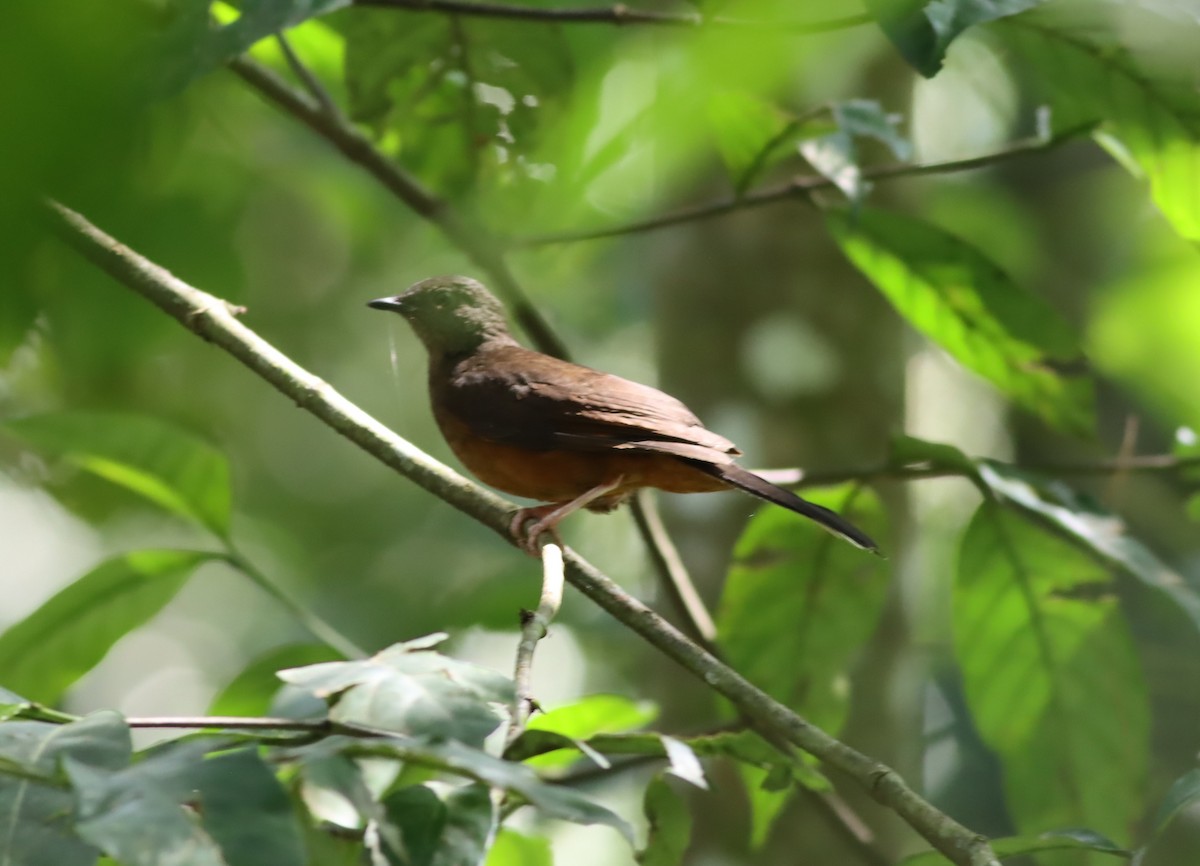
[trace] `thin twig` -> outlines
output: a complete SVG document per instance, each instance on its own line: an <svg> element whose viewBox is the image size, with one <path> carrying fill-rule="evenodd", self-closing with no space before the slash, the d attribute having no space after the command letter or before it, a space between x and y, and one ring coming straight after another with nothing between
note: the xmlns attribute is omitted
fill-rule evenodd
<svg viewBox="0 0 1200 866"><path fill-rule="evenodd" d="M514 697L506 739L506 747L516 741L524 731L529 717L536 705L532 692L532 667L534 654L538 643L546 636L550 624L561 607L564 584L563 552L557 543L543 544L541 551L543 574L542 590L537 609L532 611L526 610L521 611L521 635L516 655L514 678Z"/></svg>
<svg viewBox="0 0 1200 866"><path fill-rule="evenodd" d="M630 8L621 2L607 7L571 8L545 8L503 3L479 2L472 0L353 0L354 5L436 13L460 16L540 21L559 24L576 23L580 24L647 25L689 27L714 26L760 30L793 34L820 34L869 24L873 19L865 13L821 21L746 19L727 16L706 16L694 11L668 12Z"/></svg>
<svg viewBox="0 0 1200 866"><path fill-rule="evenodd" d="M719 656L716 625L698 592L678 552L664 526L655 499L646 491L642 491L632 500L631 509L636 522L644 537L651 540L649 547L655 566L661 577L660 583L670 598L675 609L680 613L686 632L709 652Z"/></svg>
<svg viewBox="0 0 1200 866"><path fill-rule="evenodd" d="M806 199L815 191L836 187L832 179L823 176L800 175L776 187L703 205L680 209L664 215L604 228L546 234L514 239L511 243L513 248L527 248L607 238L650 231L725 215L729 213L795 199ZM1095 126L1091 123L1069 129L1048 138L1040 138L1014 144L989 154L964 159L927 163L889 165L864 169L861 174L862 179L875 181L934 174L946 174L983 168L1015 158L1047 152L1058 147Z"/></svg>
<svg viewBox="0 0 1200 866"><path fill-rule="evenodd" d="M316 100L324 113L332 119L341 122L342 116L339 108L328 91L313 72L297 55L284 33L276 33L277 42L289 67L312 97Z"/></svg>
<svg viewBox="0 0 1200 866"><path fill-rule="evenodd" d="M510 528L513 505L450 470L396 434L250 330L232 313L227 303L186 283L118 242L69 209L52 203L47 212L55 233L86 259L175 318L182 326L225 350L301 407L384 463L454 507L474 517L512 543ZM993 866L998 863L987 841L939 810L910 788L894 770L855 750L812 725L711 655L585 560L570 550L565 552L568 581L580 592L731 702L754 721L850 776L876 799L897 813L934 847L959 866Z"/></svg>
<svg viewBox="0 0 1200 866"><path fill-rule="evenodd" d="M826 470L807 470L798 468L754 469L754 473L780 486L797 488L835 485L852 481L896 480L905 481L952 477L967 477L970 473L966 467L939 463L899 464L885 462L872 466ZM1200 465L1200 455L1165 454L1122 456L1085 461L1023 461L1005 464L1015 469L1059 476L1100 476L1139 473L1177 473Z"/></svg>

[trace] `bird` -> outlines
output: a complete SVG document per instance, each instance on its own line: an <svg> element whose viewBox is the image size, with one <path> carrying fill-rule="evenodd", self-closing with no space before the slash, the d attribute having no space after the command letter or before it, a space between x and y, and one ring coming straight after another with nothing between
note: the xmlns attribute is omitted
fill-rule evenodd
<svg viewBox="0 0 1200 866"><path fill-rule="evenodd" d="M509 527L517 545L536 556L538 539L546 532L558 541L558 522L581 508L601 513L615 509L643 487L675 493L710 492L734 488L799 514L859 548L879 554L879 547L868 535L835 512L773 484L737 464L741 452L731 441L708 429L681 401L655 388L536 351L519 344L509 330L504 306L482 283L469 277L450 275L422 279L400 294L367 302L370 308L398 313L408 322L428 353L428 387L433 415L453 454L479 479L496 489L546 504L516 510Z"/></svg>

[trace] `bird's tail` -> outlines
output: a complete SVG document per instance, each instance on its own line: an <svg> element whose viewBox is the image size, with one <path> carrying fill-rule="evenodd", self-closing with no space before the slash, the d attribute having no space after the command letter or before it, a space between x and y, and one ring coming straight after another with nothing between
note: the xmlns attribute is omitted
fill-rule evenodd
<svg viewBox="0 0 1200 866"><path fill-rule="evenodd" d="M787 490L777 486L734 464L716 464L700 461L688 461L702 471L752 495L795 512L812 520L832 534L843 538L858 547L881 556L878 545L866 534L832 510L808 501Z"/></svg>

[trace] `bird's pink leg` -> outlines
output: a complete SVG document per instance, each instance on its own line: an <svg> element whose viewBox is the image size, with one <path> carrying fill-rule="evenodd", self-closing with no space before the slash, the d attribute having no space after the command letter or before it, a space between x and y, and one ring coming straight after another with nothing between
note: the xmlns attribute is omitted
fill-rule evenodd
<svg viewBox="0 0 1200 866"><path fill-rule="evenodd" d="M554 503L517 510L510 524L510 531L521 548L532 555L538 556L537 540L541 534L549 532L560 547L563 545L556 528L558 523L572 513L618 488L624 480L622 475L612 481L598 485L566 503ZM536 520L526 529L522 528L526 521L532 519Z"/></svg>

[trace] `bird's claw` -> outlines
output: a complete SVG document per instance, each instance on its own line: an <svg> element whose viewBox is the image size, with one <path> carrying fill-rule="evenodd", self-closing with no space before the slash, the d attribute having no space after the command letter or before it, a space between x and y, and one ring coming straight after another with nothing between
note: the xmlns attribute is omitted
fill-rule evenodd
<svg viewBox="0 0 1200 866"><path fill-rule="evenodd" d="M548 516L556 507L552 505L518 509L515 513L508 528L518 547L535 558L540 558L539 538L547 532L561 548L563 543L556 527L557 521L548 520ZM523 524L530 520L535 521L527 527Z"/></svg>

